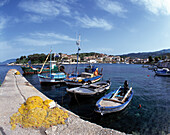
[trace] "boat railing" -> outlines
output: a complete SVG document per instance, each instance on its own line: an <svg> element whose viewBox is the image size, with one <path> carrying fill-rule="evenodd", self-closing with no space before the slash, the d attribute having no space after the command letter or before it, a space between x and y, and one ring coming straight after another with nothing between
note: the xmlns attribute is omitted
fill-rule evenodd
<svg viewBox="0 0 170 135"><path fill-rule="evenodd" d="M130 87L130 88L124 97L122 101L123 102L124 102L131 91L132 89L132 87Z"/></svg>
<svg viewBox="0 0 170 135"><path fill-rule="evenodd" d="M120 86L113 96L112 98L115 98L119 91L121 87L122 86Z"/></svg>

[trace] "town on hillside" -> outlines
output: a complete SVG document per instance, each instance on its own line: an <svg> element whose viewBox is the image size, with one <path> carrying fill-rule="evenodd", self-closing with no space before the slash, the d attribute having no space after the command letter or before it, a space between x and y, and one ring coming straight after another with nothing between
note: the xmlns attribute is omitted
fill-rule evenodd
<svg viewBox="0 0 170 135"><path fill-rule="evenodd" d="M124 64L150 64L154 65L156 64L160 66L161 67L168 67L170 70L170 54L168 53L167 55L159 56L154 57L150 56L147 58L142 58L134 57L134 58L122 56L106 55L108 54L96 53L92 52L90 53L80 53L78 58L78 62L81 64L92 63L108 63L113 64L111 63ZM47 55L43 54L35 54L27 56L22 56L19 58L17 58L15 63L12 64L25 64L29 62L27 61L31 61L31 64L40 64L44 63L45 59L46 59ZM59 53L60 54L53 53L52 56L52 60L55 60L62 63L63 64L76 64L77 60L77 55L75 54L67 55L69 54ZM50 60L49 58L48 60Z"/></svg>

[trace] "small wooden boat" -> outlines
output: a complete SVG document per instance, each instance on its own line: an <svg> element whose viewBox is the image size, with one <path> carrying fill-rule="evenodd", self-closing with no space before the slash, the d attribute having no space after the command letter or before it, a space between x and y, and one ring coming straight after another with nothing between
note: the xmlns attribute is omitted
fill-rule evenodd
<svg viewBox="0 0 170 135"><path fill-rule="evenodd" d="M100 93L104 92L104 91L109 89L111 85L111 82L109 81L105 81L107 82L97 82L92 84L84 85L80 87L68 88L65 90L69 93L74 94L81 96L91 96L96 95Z"/></svg>
<svg viewBox="0 0 170 135"><path fill-rule="evenodd" d="M164 68L162 69L157 69L157 71L155 71L155 75L162 76L170 76L170 70L168 68Z"/></svg>
<svg viewBox="0 0 170 135"><path fill-rule="evenodd" d="M101 115L109 113L116 112L123 110L130 102L133 96L133 92L132 87L125 93L124 92L124 88L120 88L122 87L120 85L119 89L112 91L101 98L97 101L96 106L95 112L100 113Z"/></svg>

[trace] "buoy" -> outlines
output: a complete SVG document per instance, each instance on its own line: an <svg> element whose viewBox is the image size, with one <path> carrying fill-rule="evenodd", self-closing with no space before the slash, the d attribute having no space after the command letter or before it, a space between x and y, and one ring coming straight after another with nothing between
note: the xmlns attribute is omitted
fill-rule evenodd
<svg viewBox="0 0 170 135"><path fill-rule="evenodd" d="M147 75L148 78L150 75Z"/></svg>
<svg viewBox="0 0 170 135"><path fill-rule="evenodd" d="M138 109L142 108L141 107L141 104L139 104Z"/></svg>

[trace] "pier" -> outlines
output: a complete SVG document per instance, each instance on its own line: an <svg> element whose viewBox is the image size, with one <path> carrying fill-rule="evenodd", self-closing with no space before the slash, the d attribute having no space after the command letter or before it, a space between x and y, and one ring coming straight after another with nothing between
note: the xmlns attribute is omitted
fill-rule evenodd
<svg viewBox="0 0 170 135"><path fill-rule="evenodd" d="M17 112L20 105L24 103L28 97L34 96L38 96L45 100L49 98L47 97L39 91L26 80L23 76L19 74L19 75L16 74L17 70L16 69L12 69L10 70L9 70L5 77L4 81L0 87L0 100L1 98L0 106L0 135L22 135L20 134L27 135L78 135L125 135L125 133L120 132L113 129L105 128L102 127L96 124L86 121L82 119L77 115L67 110L69 114L69 116L68 120L65 125L61 125L53 126L47 129L42 128L38 129L30 128L24 128L17 126L16 129L12 130L11 129L10 121L10 117L15 113ZM58 107L64 110L66 110L66 109L57 104Z"/></svg>

